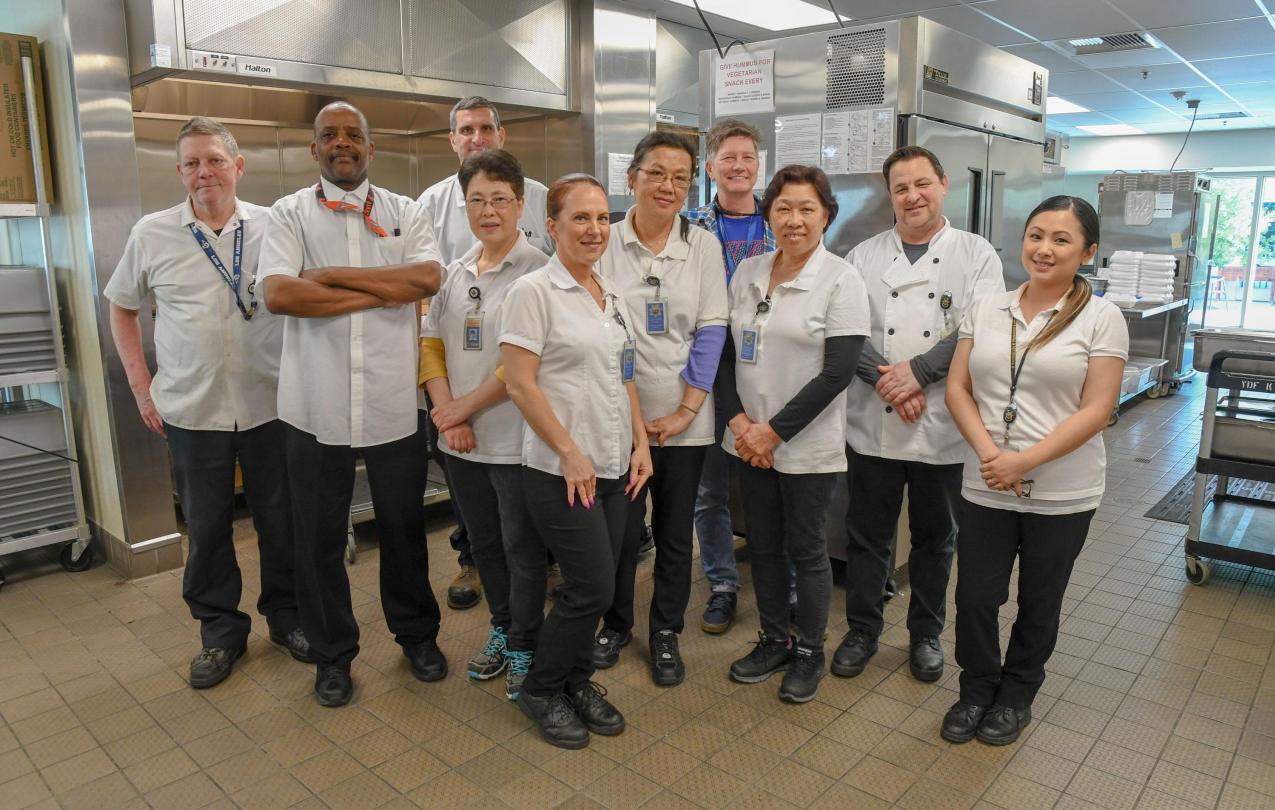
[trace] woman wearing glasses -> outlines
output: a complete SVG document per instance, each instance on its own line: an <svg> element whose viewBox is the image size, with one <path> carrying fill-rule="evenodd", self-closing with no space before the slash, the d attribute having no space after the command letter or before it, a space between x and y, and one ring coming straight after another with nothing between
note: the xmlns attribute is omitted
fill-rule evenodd
<svg viewBox="0 0 1275 810"><path fill-rule="evenodd" d="M956 659L961 667L960 698L943 719L941 737L958 744L975 738L996 746L1013 742L1031 719L1031 704L1044 679L1046 663L1056 644L1062 600L1074 562L1081 549L1105 486L1105 451L1101 434L1118 399L1129 339L1123 314L1110 301L1093 297L1090 286L1076 271L1093 259L1098 246L1099 218L1083 199L1058 195L1041 202L1028 218L1020 257L1030 279L1015 291L982 297L965 316L950 373L945 401L968 444L962 491L964 502L959 532L956 601ZM1006 602L1014 560L1019 560L1018 610L1003 663L999 644L998 607Z"/></svg>
<svg viewBox="0 0 1275 810"><path fill-rule="evenodd" d="M634 325L628 321L622 297L594 268L607 247L610 230L607 197L597 179L578 173L555 181L547 196L548 227L558 249L543 271L529 274L516 282L505 303L500 334L501 352L509 394L528 424L521 455L523 491L533 524L560 564L565 583L541 629L531 669L524 681L518 704L548 742L566 749L587 746L590 732L613 736L624 731L625 719L605 698L605 690L591 682L593 636L598 620L613 598L615 564L622 543L629 503L651 475L651 458L634 380L637 363Z"/></svg>
<svg viewBox="0 0 1275 810"><path fill-rule="evenodd" d="M766 191L761 208L776 237L777 252L744 260L736 270L730 286L730 333L719 371L715 392L721 399L730 430L722 445L740 459L740 482L761 632L754 651L731 666L730 675L736 681L754 684L786 669L778 697L801 704L813 699L825 670L823 643L833 582L823 530L837 472L845 472L846 392L871 325L866 290L856 267L825 249L821 240L839 208L824 173L817 168L791 165L778 170ZM798 640L789 639L789 560L796 574Z"/></svg>
<svg viewBox="0 0 1275 810"><path fill-rule="evenodd" d="M529 242L517 224L524 207L524 175L518 160L503 150L487 150L464 160L458 174L471 230L479 242L448 267L442 287L431 302L423 330L420 379L434 405L431 416L437 427L453 498L469 531L474 559L491 611L491 627L485 647L468 663L469 677L484 681L506 671L506 696L515 700L531 659L543 613L544 554L538 538L530 529L522 496L520 463L524 423L516 406L509 399L501 375L497 328L506 296L515 281L548 263L548 257Z"/></svg>
<svg viewBox="0 0 1275 810"><path fill-rule="evenodd" d="M621 294L637 345L636 384L645 415L655 474L632 504L616 576L615 596L595 643L594 662L600 669L614 665L634 626L634 584L640 540L645 526L647 488L651 493L655 544L654 591L649 613L650 669L654 683L665 687L681 683L686 674L678 643L690 594L695 497L707 449L714 441L712 402L707 402L726 337L727 307L725 272L719 243L705 229L693 227L679 214L696 170L694 147L681 135L658 131L649 134L638 143L628 171L628 183L636 202L622 221L612 226L611 240L599 266L601 275Z"/></svg>

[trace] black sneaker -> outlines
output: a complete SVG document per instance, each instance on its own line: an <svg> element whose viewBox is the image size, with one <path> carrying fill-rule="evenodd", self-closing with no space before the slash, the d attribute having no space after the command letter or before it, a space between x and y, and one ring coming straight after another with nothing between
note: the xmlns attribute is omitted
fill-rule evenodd
<svg viewBox="0 0 1275 810"><path fill-rule="evenodd" d="M730 668L730 677L737 682L746 683L756 683L764 681L775 673L786 670L789 662L790 655L788 639L772 639L759 631L759 640L754 643L754 648L748 655L733 662Z"/></svg>
<svg viewBox="0 0 1275 810"><path fill-rule="evenodd" d="M931 636L913 638L910 645L910 670L913 677L924 682L935 682L942 676L944 668L944 654L938 637Z"/></svg>
<svg viewBox="0 0 1275 810"><path fill-rule="evenodd" d="M711 595L701 619L701 628L703 632L713 634L725 633L733 623L737 607L737 594L733 592L714 591Z"/></svg>
<svg viewBox="0 0 1275 810"><path fill-rule="evenodd" d="M796 643L791 653L788 664L779 692L780 700L792 703L805 703L813 699L817 691L818 685L825 672L825 657L822 650Z"/></svg>
<svg viewBox="0 0 1275 810"><path fill-rule="evenodd" d="M632 638L631 632L621 632L605 626L595 639L595 645L591 653L591 661L597 669L607 669L615 665L618 660L620 650L631 642Z"/></svg>
<svg viewBox="0 0 1275 810"><path fill-rule="evenodd" d="M855 677L862 673L870 660L878 649L877 639L858 628L851 627L836 650L831 666L831 671L841 677Z"/></svg>
<svg viewBox="0 0 1275 810"><path fill-rule="evenodd" d="M643 531L642 536L638 548L638 554L643 555L654 549L655 541L653 531L651 525L645 525Z"/></svg>
<svg viewBox="0 0 1275 810"><path fill-rule="evenodd" d="M590 737L589 730L577 715L567 696L562 693L542 697L523 692L517 702L518 708L536 724L543 739L555 746L568 749L579 749L588 746Z"/></svg>
<svg viewBox="0 0 1275 810"><path fill-rule="evenodd" d="M685 676L685 667L679 651L678 636L672 630L662 630L651 636L650 643L652 680L655 684L661 686L674 686L681 683Z"/></svg>
<svg viewBox="0 0 1275 810"><path fill-rule="evenodd" d="M605 688L593 682L589 682L577 689L568 689L568 697L580 721L592 732L607 736L621 735L625 728L625 721L621 713L604 698L607 693Z"/></svg>
<svg viewBox="0 0 1275 810"><path fill-rule="evenodd" d="M943 720L941 730L942 738L953 743L966 743L975 737L982 720L989 708L959 701L950 707Z"/></svg>
<svg viewBox="0 0 1275 810"><path fill-rule="evenodd" d="M304 663L314 663L309 643L301 629L297 628L289 632L285 633L271 629L269 636L271 642L286 649L294 660Z"/></svg>
<svg viewBox="0 0 1275 810"><path fill-rule="evenodd" d="M448 671L448 664L444 654L435 641L427 641L410 648L404 648L404 653L408 660L412 674L420 681L429 682L440 680L444 678Z"/></svg>
<svg viewBox="0 0 1275 810"><path fill-rule="evenodd" d="M190 684L193 689L204 689L217 685L228 677L234 664L246 651L242 647L234 649L215 647L204 647L190 664Z"/></svg>
<svg viewBox="0 0 1275 810"><path fill-rule="evenodd" d="M348 704L352 696L352 681L349 669L344 667L319 664L316 669L315 694L319 704L326 707L338 707Z"/></svg>
<svg viewBox="0 0 1275 810"><path fill-rule="evenodd" d="M985 714L977 729L977 736L979 740L990 745L1006 745L1016 741L1025 727L1031 722L1031 708L1017 709L994 704Z"/></svg>

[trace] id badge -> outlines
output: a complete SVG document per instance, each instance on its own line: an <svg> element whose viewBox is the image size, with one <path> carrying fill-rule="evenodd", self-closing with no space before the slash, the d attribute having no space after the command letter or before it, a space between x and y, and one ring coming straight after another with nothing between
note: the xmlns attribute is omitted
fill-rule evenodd
<svg viewBox="0 0 1275 810"><path fill-rule="evenodd" d="M481 316L466 316L464 326L464 334L463 349L467 351L482 351L482 320Z"/></svg>
<svg viewBox="0 0 1275 810"><path fill-rule="evenodd" d="M636 346L634 341L628 340L623 345L621 358L622 374L622 382L625 383L633 382L635 378L636 352Z"/></svg>
<svg viewBox="0 0 1275 810"><path fill-rule="evenodd" d="M741 332L741 343L739 351L739 361L744 363L755 364L757 361L757 355L759 339L759 330L754 327L744 327Z"/></svg>
<svg viewBox="0 0 1275 810"><path fill-rule="evenodd" d="M667 299L657 297L646 301L646 330L649 335L667 334Z"/></svg>

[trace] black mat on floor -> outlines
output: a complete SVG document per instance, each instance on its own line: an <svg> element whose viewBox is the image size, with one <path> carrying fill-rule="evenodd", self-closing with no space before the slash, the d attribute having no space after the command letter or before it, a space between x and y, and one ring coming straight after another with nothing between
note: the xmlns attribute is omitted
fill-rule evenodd
<svg viewBox="0 0 1275 810"><path fill-rule="evenodd" d="M1187 525L1189 521L1196 475L1192 472L1186 475L1159 501L1146 513L1144 517ZM1266 501L1275 502L1275 487L1265 482L1232 479L1229 483L1228 494ZM1216 476L1208 476L1205 493L1206 500L1211 498L1215 492L1217 481Z"/></svg>

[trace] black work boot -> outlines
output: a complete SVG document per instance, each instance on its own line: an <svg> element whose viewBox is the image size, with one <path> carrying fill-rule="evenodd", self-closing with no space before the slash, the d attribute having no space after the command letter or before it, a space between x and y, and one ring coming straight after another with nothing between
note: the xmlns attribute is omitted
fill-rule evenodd
<svg viewBox="0 0 1275 810"><path fill-rule="evenodd" d="M590 739L589 730L577 715L568 697L561 692L550 696L536 696L524 691L520 694L517 704L519 709L536 724L543 739L555 746L568 749L577 749L587 747Z"/></svg>
<svg viewBox="0 0 1275 810"><path fill-rule="evenodd" d="M578 688L569 687L567 696L581 722L592 732L608 736L618 735L625 730L625 720L619 711L605 699L606 689L595 682L589 682Z"/></svg>
<svg viewBox="0 0 1275 810"><path fill-rule="evenodd" d="M813 699L817 691L818 685L825 673L825 657L822 649L811 647L798 643L794 647L790 656L787 670L783 678L779 694L781 700L792 703L806 703Z"/></svg>
<svg viewBox="0 0 1275 810"><path fill-rule="evenodd" d="M953 743L964 743L974 739L983 718L988 711L988 707L958 701L950 707L943 719L941 730L942 738Z"/></svg>
<svg viewBox="0 0 1275 810"><path fill-rule="evenodd" d="M319 664L316 669L315 696L320 705L327 707L338 707L348 704L352 696L352 681L349 669L345 667Z"/></svg>
<svg viewBox="0 0 1275 810"><path fill-rule="evenodd" d="M1025 727L1031 722L1031 708L1018 709L994 704L984 716L977 729L977 736L980 741L992 745L1005 745L1016 741Z"/></svg>
<svg viewBox="0 0 1275 810"><path fill-rule="evenodd" d="M683 682L685 675L685 666L679 650L678 636L672 630L662 630L652 635L650 640L651 668L653 682L660 686L674 686Z"/></svg>
<svg viewBox="0 0 1275 810"><path fill-rule="evenodd" d="M228 677L234 664L246 651L243 647L234 649L214 647L204 647L192 661L190 667L190 684L192 688L199 689L209 688L218 684Z"/></svg>
<svg viewBox="0 0 1275 810"><path fill-rule="evenodd" d="M913 677L924 682L933 682L938 680L942 675L944 667L944 654L938 637L934 636L914 637L910 645L910 670Z"/></svg>
<svg viewBox="0 0 1275 810"><path fill-rule="evenodd" d="M772 639L762 632L758 633L759 640L754 643L754 648L748 655L735 661L730 668L730 676L733 680L743 683L757 683L765 680L775 673L786 670L790 659L789 639Z"/></svg>
<svg viewBox="0 0 1275 810"><path fill-rule="evenodd" d="M304 663L314 663L309 643L300 627L288 632L277 631L271 628L269 635L270 641L275 644L286 649L294 660Z"/></svg>
<svg viewBox="0 0 1275 810"><path fill-rule="evenodd" d="M833 673L841 677L855 677L862 673L868 663L878 650L877 639L862 630L852 626L846 634L835 653L831 667Z"/></svg>

